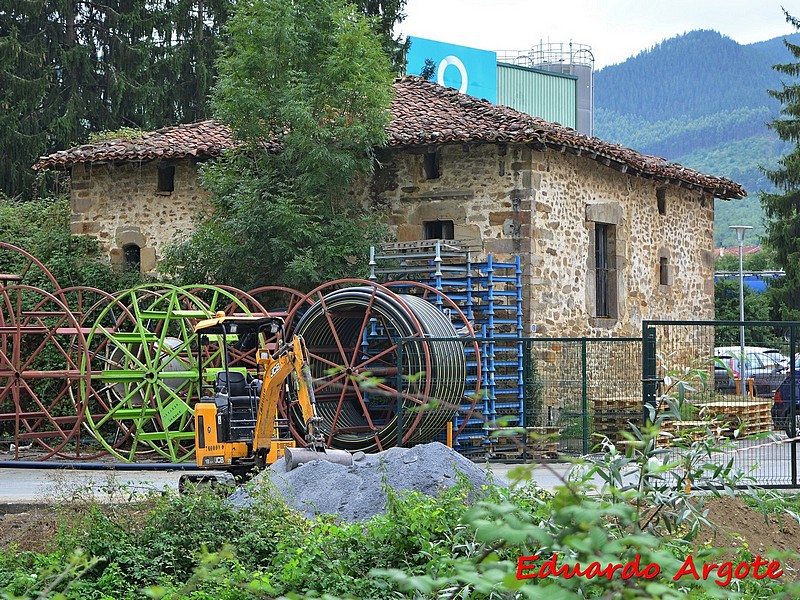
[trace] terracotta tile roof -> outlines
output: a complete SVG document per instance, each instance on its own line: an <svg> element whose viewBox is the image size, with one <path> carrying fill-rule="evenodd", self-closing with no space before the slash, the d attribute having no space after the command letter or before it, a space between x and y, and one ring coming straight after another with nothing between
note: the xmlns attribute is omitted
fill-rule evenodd
<svg viewBox="0 0 800 600"><path fill-rule="evenodd" d="M406 77L395 82L395 96L391 105L392 119L387 130L389 147L407 147L451 143L527 143L540 150L548 149L587 156L619 171L685 186L702 188L717 197L726 199L743 197L747 194L740 185L728 179L704 174L658 157L643 155L631 149L579 133L573 129L460 93L456 90L416 77ZM111 161L139 161L188 157L211 158L218 156L233 144L231 132L228 127L212 121L164 128L147 134L136 140L114 140L75 147L43 157L34 165L35 169L67 168L76 163Z"/></svg>
<svg viewBox="0 0 800 600"><path fill-rule="evenodd" d="M182 158L193 156L201 158L216 157L232 146L232 134L229 127L210 120L195 123L164 128L144 134L140 137L131 139L125 138L113 139L91 144L86 144L59 151L41 158L32 168L37 169L52 169L62 167L66 168L78 163L128 161L143 161Z"/></svg>

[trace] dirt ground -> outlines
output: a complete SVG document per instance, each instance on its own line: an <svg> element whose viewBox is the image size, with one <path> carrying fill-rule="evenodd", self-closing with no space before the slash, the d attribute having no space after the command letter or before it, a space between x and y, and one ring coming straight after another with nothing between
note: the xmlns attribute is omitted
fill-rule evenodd
<svg viewBox="0 0 800 600"><path fill-rule="evenodd" d="M729 548L748 548L753 556L759 555L766 559L779 561L787 578L793 580L800 580L800 525L794 517L787 513L766 515L745 503L741 498L725 496L708 501L708 520L715 525L716 531L703 531L699 537L698 543L709 541L714 547ZM783 553L796 555L784 558Z"/></svg>
<svg viewBox="0 0 800 600"><path fill-rule="evenodd" d="M697 543L721 548L748 547L753 557L760 555L768 560L778 559L787 578L794 580L800 579L800 561L796 558L783 558L782 552L800 554L800 524L789 514L771 514L767 516L746 504L741 498L722 497L711 500L706 504L709 510L708 518L716 527L716 531L702 530ZM20 551L32 551L45 552L52 547L61 521L70 516L70 510L56 509L49 507L38 507L25 512L4 514L0 520L0 548L16 547ZM73 514L77 519L81 511L78 506ZM143 518L143 512L135 511Z"/></svg>

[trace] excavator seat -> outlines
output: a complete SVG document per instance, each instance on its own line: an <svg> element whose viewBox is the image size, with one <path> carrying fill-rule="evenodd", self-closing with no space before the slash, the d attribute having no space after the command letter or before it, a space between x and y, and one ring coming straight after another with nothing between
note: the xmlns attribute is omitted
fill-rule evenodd
<svg viewBox="0 0 800 600"><path fill-rule="evenodd" d="M216 375L215 390L218 392L224 392L230 397L237 397L249 395L248 385L246 375L239 371L219 371Z"/></svg>
<svg viewBox="0 0 800 600"><path fill-rule="evenodd" d="M221 371L216 374L215 389L215 401L218 411L223 414L223 419L227 424L227 434L224 441L240 441L250 439L255 426L259 394L258 386L253 383L248 383L246 374L236 371Z"/></svg>

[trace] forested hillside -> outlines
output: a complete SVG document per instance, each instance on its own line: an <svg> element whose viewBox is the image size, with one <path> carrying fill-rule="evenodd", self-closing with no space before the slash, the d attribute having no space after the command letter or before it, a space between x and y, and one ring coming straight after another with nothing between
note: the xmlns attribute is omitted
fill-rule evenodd
<svg viewBox="0 0 800 600"><path fill-rule="evenodd" d="M775 64L793 61L781 37L745 46L714 31L702 30L687 33L667 40L622 63L599 70L595 76L595 134L605 140L623 144L646 154L656 155L712 174L726 176L742 184L750 195L744 201L718 201L716 209L716 245L735 246L735 236L727 227L735 223L753 225L755 235L763 233L763 218L758 193L770 186L758 166L771 167L789 148L765 125L779 114L780 104L768 95L767 89L780 89L783 77L771 67ZM794 43L800 43L800 33L785 36Z"/></svg>

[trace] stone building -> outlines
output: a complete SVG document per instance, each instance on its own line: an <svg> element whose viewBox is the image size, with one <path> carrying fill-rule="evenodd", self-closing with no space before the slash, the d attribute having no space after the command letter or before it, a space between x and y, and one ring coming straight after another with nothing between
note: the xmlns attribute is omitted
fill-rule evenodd
<svg viewBox="0 0 800 600"><path fill-rule="evenodd" d="M375 204L384 213L399 241L433 238L466 240L500 259L514 253L522 257L526 320L548 335L638 335L642 318L712 319L714 310L713 255L714 198L739 199L746 194L739 184L627 149L412 76L396 82L388 146L379 150L379 166L368 185L354 192L363 202ZM142 270L155 268L161 246L192 227L195 218L209 210L208 194L197 182L198 163L214 158L231 145L230 130L212 121L161 129L138 138L80 146L42 158L35 168L65 170L71 174L72 232L96 236L108 250L112 263L139 263Z"/></svg>

